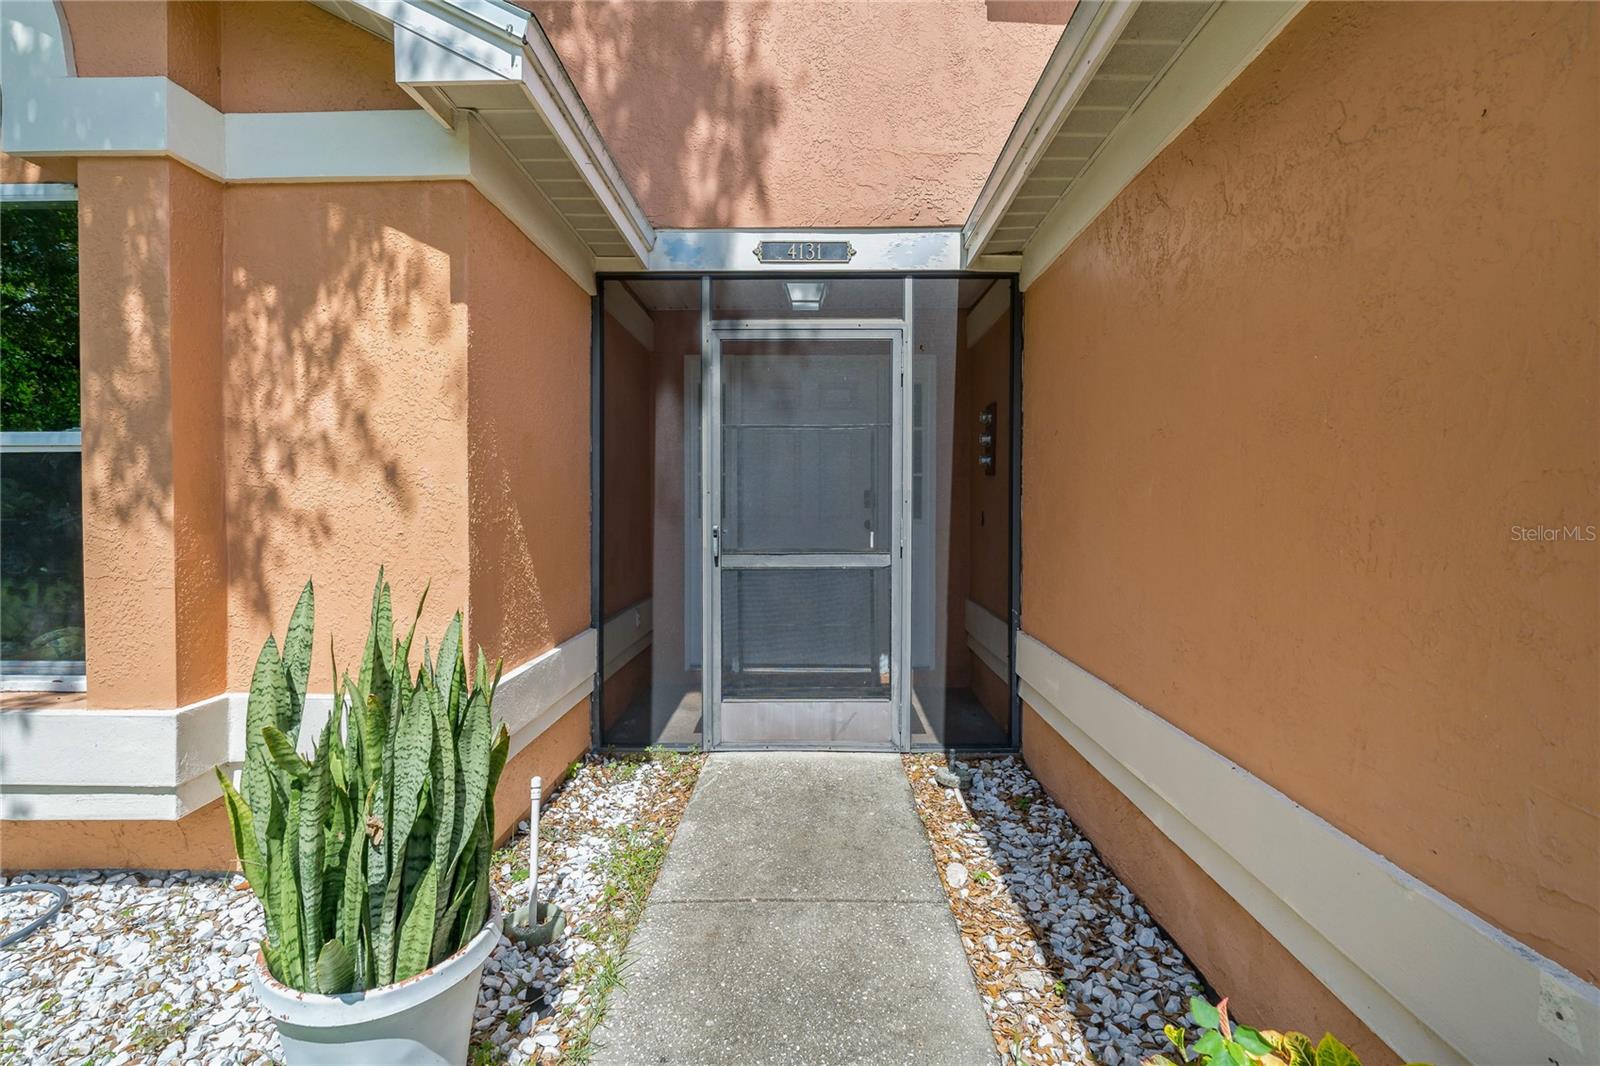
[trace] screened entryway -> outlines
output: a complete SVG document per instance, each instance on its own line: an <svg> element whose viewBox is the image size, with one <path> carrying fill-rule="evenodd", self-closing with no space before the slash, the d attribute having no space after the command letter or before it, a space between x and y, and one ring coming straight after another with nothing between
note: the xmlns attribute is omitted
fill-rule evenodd
<svg viewBox="0 0 1600 1066"><path fill-rule="evenodd" d="M1010 669L1017 584L1017 480L1011 414L1018 379L1010 277L807 277L647 277L606 280L597 309L596 600L603 666L596 701L596 741L602 745L899 750L922 748L1007 749L1015 746L1016 697Z"/></svg>

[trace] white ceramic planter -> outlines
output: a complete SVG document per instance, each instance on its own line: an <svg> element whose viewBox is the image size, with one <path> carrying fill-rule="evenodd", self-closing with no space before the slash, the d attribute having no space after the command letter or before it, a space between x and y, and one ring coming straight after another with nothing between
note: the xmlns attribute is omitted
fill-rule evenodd
<svg viewBox="0 0 1600 1066"><path fill-rule="evenodd" d="M252 987L277 1028L288 1066L322 1066L326 1064L380 1063L398 1066L459 1066L466 1061L472 1021L483 969L501 933L501 912L493 900L485 927L459 952L430 969L406 981L361 993L331 996L297 992L271 978L259 953L252 971Z"/></svg>

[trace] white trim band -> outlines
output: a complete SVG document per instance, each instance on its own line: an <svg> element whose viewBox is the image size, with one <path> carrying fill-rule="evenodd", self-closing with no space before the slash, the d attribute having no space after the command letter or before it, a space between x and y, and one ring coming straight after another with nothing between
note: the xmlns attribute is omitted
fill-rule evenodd
<svg viewBox="0 0 1600 1066"><path fill-rule="evenodd" d="M1024 700L1379 1036L1408 1059L1438 1062L1565 1062L1600 1051L1600 989L1497 929L1194 738L1024 633L1018 642L1018 668Z"/></svg>
<svg viewBox="0 0 1600 1066"><path fill-rule="evenodd" d="M57 79L19 87L32 107L12 102L9 88L0 145L9 154L32 157L104 155L171 158L224 183L284 183L458 180L470 183L587 292L593 295L595 258L588 245L475 117L464 118L453 130L443 128L422 110L223 114L164 77Z"/></svg>
<svg viewBox="0 0 1600 1066"><path fill-rule="evenodd" d="M233 691L174 710L101 710L82 708L19 709L0 712L0 818L11 820L176 820L214 801L221 793L212 773L213 766L235 767L243 761L247 693ZM495 716L511 733L510 754L518 754L592 691L596 658L596 631L588 629L505 674L494 697ZM333 702L330 694L310 694L302 724L302 746L308 748L325 723Z"/></svg>
<svg viewBox="0 0 1600 1066"><path fill-rule="evenodd" d="M651 646L653 637L653 600L647 598L607 619L604 625L604 637L605 679L609 680L616 672Z"/></svg>
<svg viewBox="0 0 1600 1066"><path fill-rule="evenodd" d="M965 619L966 641L969 648L992 673L1009 686L1011 671L1006 665L1009 655L1007 626L1002 619L970 599L965 603Z"/></svg>

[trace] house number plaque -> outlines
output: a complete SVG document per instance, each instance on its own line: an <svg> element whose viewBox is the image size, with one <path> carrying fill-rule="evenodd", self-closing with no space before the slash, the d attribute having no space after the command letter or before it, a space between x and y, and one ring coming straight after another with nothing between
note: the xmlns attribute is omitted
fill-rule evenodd
<svg viewBox="0 0 1600 1066"><path fill-rule="evenodd" d="M816 263L821 264L848 264L856 253L850 241L804 241L762 240L755 246L754 253L760 263L767 264Z"/></svg>

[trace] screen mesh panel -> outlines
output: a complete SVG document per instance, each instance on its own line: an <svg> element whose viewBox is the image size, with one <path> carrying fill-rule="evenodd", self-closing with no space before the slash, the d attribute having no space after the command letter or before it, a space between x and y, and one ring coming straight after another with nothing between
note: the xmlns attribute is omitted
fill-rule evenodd
<svg viewBox="0 0 1600 1066"><path fill-rule="evenodd" d="M803 552L882 551L891 527L893 397L890 389L892 354L887 342L829 342L800 347L743 342L729 343L723 351L723 552Z"/></svg>
<svg viewBox="0 0 1600 1066"><path fill-rule="evenodd" d="M723 698L803 698L808 699L889 698L890 640L889 567L758 569L725 571L723 590Z"/></svg>

